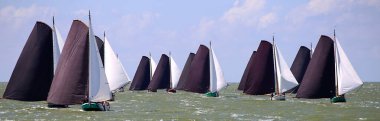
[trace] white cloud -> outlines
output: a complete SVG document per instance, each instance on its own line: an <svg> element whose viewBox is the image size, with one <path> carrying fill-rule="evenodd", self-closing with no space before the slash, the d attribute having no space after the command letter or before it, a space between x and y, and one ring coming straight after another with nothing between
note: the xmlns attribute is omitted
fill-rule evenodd
<svg viewBox="0 0 380 121"><path fill-rule="evenodd" d="M254 14L260 11L264 6L265 5L265 1L263 0L246 0L242 3L239 2L241 1L235 1L234 6L231 8L226 12L225 13L221 19L231 24L241 23L248 25L254 25L257 19L257 14Z"/></svg>
<svg viewBox="0 0 380 121"><path fill-rule="evenodd" d="M270 24L272 24L276 22L276 14L272 12L270 13L269 13L263 16L259 19L258 28L265 28Z"/></svg>
<svg viewBox="0 0 380 121"><path fill-rule="evenodd" d="M354 5L357 4L352 0L311 0L306 4L304 4L297 7L291 11L289 13L287 16L287 20L288 20L294 24L298 24L302 23L307 19L311 17L325 15L330 15L335 13L339 13L350 8Z"/></svg>
<svg viewBox="0 0 380 121"><path fill-rule="evenodd" d="M0 10L0 24L2 25L11 26L11 28L16 29L20 27L28 21L30 21L30 19L43 18L48 15L48 16L52 16L53 11L51 8L40 6L34 5L32 5L28 7L21 7L7 6L1 9Z"/></svg>
<svg viewBox="0 0 380 121"><path fill-rule="evenodd" d="M268 27L273 24L277 21L277 16L275 12L271 11L271 9L265 9L266 1L264 0L237 0L232 3L232 7L225 11L223 15L215 19L205 18L201 19L194 32L196 39L213 39L217 36L221 36L225 39L229 37L226 36L233 36L243 29L251 29L255 28L257 30L263 29Z"/></svg>
<svg viewBox="0 0 380 121"><path fill-rule="evenodd" d="M154 20L160 16L158 13L145 12L147 13L137 14L131 14L124 16L121 18L123 26L129 28L129 31L132 31L141 30L149 26Z"/></svg>
<svg viewBox="0 0 380 121"><path fill-rule="evenodd" d="M336 2L335 0L310 0L306 7L305 8L307 11L312 13L313 14L323 14L329 12L332 8L333 10L333 6L337 3Z"/></svg>
<svg viewBox="0 0 380 121"><path fill-rule="evenodd" d="M202 21L201 19L199 26L198 31L200 35L201 38L204 39L210 31L214 27L215 23L215 21L213 20L209 20L203 19Z"/></svg>

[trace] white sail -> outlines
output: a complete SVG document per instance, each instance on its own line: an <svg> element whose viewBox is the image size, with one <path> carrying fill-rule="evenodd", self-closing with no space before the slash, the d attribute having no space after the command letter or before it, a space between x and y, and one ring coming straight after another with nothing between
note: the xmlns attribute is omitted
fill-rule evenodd
<svg viewBox="0 0 380 121"><path fill-rule="evenodd" d="M278 89L279 93L283 93L293 88L298 85L298 83L295 78L285 60L282 55L281 51L279 50L275 44L274 45L274 51L275 59L274 57L276 64L275 62L276 69L276 73L275 73L277 77Z"/></svg>
<svg viewBox="0 0 380 121"><path fill-rule="evenodd" d="M227 86L227 84L224 78L224 76L221 67L217 58L212 48L210 46L210 56L209 54L210 60L210 92L215 92L219 91L223 88Z"/></svg>
<svg viewBox="0 0 380 121"><path fill-rule="evenodd" d="M55 25L54 22L54 18L53 21L53 33L52 31L53 37L53 56L54 74L57 67L58 61L63 48L64 44L65 41L63 40L59 31Z"/></svg>
<svg viewBox="0 0 380 121"><path fill-rule="evenodd" d="M181 73L176 63L172 57L170 55L170 69L171 75L170 73L171 78L170 76L171 80L171 87L172 89L176 88L179 81L180 75Z"/></svg>
<svg viewBox="0 0 380 121"><path fill-rule="evenodd" d="M210 86L209 88L210 92L215 92L219 91L217 89L217 79L215 67L214 58L213 53L211 48L210 47L209 51L210 71Z"/></svg>
<svg viewBox="0 0 380 121"><path fill-rule="evenodd" d="M99 102L106 101L110 99L111 99L111 92L108 83L105 73L105 70L102 63L95 37L92 29L91 18L89 20L89 69L89 101L92 102Z"/></svg>
<svg viewBox="0 0 380 121"><path fill-rule="evenodd" d="M151 73L151 78L152 78L157 66L157 65L153 58L151 57L150 58Z"/></svg>
<svg viewBox="0 0 380 121"><path fill-rule="evenodd" d="M129 80L129 78L127 74L124 69L122 64L110 45L107 38L105 36L104 41L104 63L106 76L109 84L110 90L113 91L118 89L127 84Z"/></svg>
<svg viewBox="0 0 380 121"><path fill-rule="evenodd" d="M337 46L335 54L336 55L335 60L337 65L338 89L338 94L341 95L353 90L358 87L362 85L363 83L354 69L352 65L341 46L338 40L336 39L335 38L336 48Z"/></svg>

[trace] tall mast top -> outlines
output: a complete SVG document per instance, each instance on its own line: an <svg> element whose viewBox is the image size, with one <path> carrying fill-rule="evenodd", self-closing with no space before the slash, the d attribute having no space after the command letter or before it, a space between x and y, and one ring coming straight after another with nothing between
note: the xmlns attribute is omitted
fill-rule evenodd
<svg viewBox="0 0 380 121"><path fill-rule="evenodd" d="M55 24L54 15L53 18L53 27Z"/></svg>
<svg viewBox="0 0 380 121"><path fill-rule="evenodd" d="M310 59L312 56L313 50L313 46L311 41L310 44L311 47L310 50L311 50L310 55Z"/></svg>
<svg viewBox="0 0 380 121"><path fill-rule="evenodd" d="M106 36L105 32L106 34L105 30L103 34L104 36L104 40Z"/></svg>
<svg viewBox="0 0 380 121"><path fill-rule="evenodd" d="M334 40L336 38L335 29L334 27Z"/></svg>
<svg viewBox="0 0 380 121"><path fill-rule="evenodd" d="M274 38L274 34L276 33L272 33L272 39L273 45L275 44L274 40L275 42Z"/></svg>
<svg viewBox="0 0 380 121"><path fill-rule="evenodd" d="M91 22L91 14L89 9L89 19Z"/></svg>

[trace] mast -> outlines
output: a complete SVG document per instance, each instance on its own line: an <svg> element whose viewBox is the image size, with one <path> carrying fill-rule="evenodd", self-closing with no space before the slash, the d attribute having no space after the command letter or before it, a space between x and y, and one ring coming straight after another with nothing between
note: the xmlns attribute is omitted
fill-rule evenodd
<svg viewBox="0 0 380 121"><path fill-rule="evenodd" d="M213 91L211 89L215 87L213 87L215 82L213 81L215 77L213 75L213 71L212 71L214 67L214 65L210 63L212 62L210 61L214 61L212 60L211 59L213 55L212 54L212 44L210 40L209 45L210 45L209 52L209 70L210 80L209 85L210 83L209 90L211 92Z"/></svg>
<svg viewBox="0 0 380 121"><path fill-rule="evenodd" d="M106 36L105 32L104 30L103 37L104 41L103 48L103 65L104 69L106 64L105 63L106 58L105 60L105 50Z"/></svg>
<svg viewBox="0 0 380 121"><path fill-rule="evenodd" d="M169 76L170 80L169 81L170 87L168 88L173 88L172 79L172 71L171 66L172 68L171 61L172 56L171 58L171 53L169 50Z"/></svg>
<svg viewBox="0 0 380 121"><path fill-rule="evenodd" d="M279 95L279 88L277 74L277 63L276 65L277 61L276 56L276 50L275 52L276 48L274 37L274 33L272 37L273 44L272 49L273 47L272 52L273 50L273 55L274 69L274 73L275 79L274 77L275 81L275 94L278 95Z"/></svg>
<svg viewBox="0 0 380 121"><path fill-rule="evenodd" d="M336 95L337 97L339 95L338 90L339 92L338 87L338 81L337 70L338 72L337 58L336 51L337 53L336 40L335 27L334 29L334 59L335 71L335 75L334 73L335 77L335 89Z"/></svg>
<svg viewBox="0 0 380 121"><path fill-rule="evenodd" d="M90 96L91 90L90 92L91 88L91 83L90 85L91 81L91 73L89 72L88 75L89 73L88 86L88 92L87 96L88 94L87 99L89 103L91 103ZM90 9L89 12L89 35L88 33L89 37L88 41L90 41L89 44L91 43L90 39L91 33L90 35L91 29L91 18ZM89 70L90 72L91 70L91 64L89 61ZM91 49L89 46L89 50L90 53L90 48ZM91 56L91 54L89 53L89 56ZM91 57L88 58L90 59Z"/></svg>
<svg viewBox="0 0 380 121"><path fill-rule="evenodd" d="M53 17L53 31L54 29L55 23L54 16Z"/></svg>
<svg viewBox="0 0 380 121"><path fill-rule="evenodd" d="M310 58L312 58L313 50L313 46L311 41L310 46L311 46L310 51Z"/></svg>
<svg viewBox="0 0 380 121"><path fill-rule="evenodd" d="M152 71L152 57L150 51L149 54L149 63L150 67L149 65L150 69L150 81L151 81L153 76Z"/></svg>

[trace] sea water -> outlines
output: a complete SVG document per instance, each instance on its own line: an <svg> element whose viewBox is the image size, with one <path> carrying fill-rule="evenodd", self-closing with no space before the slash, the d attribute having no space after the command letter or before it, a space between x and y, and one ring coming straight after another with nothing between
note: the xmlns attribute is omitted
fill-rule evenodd
<svg viewBox="0 0 380 121"><path fill-rule="evenodd" d="M0 99L0 120L60 120L64 121L71 120L99 120L103 121L108 120L176 120L180 121L185 120L274 120L375 120L380 121L380 83L365 83L361 88L345 95L348 103L334 104L330 103L330 99L303 99L291 98L296 95L286 95L286 101L271 101L269 96L264 95L260 96L245 95L240 91L236 91L238 84L234 83L224 89L220 93L220 97L206 97L202 94L179 91L173 94L166 93L164 90L158 90L158 92L136 91L130 91L120 92L116 94L116 101L110 102L112 111L102 112L90 112L82 111L80 105L73 105L69 108L59 109L55 109L47 108L47 104L45 101L33 102L26 102L4 99ZM0 96L4 91L7 83L0 83Z"/></svg>

